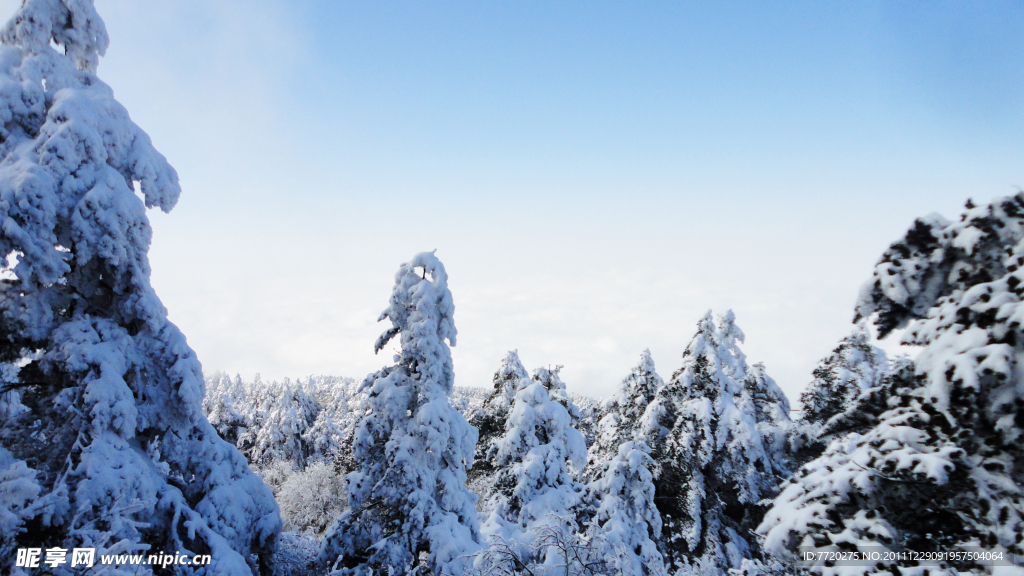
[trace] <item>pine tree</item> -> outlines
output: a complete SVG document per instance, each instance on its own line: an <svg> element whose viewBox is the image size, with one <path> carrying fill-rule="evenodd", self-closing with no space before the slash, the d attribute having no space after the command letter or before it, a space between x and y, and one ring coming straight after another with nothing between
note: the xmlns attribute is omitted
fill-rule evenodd
<svg viewBox="0 0 1024 576"><path fill-rule="evenodd" d="M843 412L860 393L879 384L887 369L887 361L884 351L871 345L869 341L870 337L864 325L860 324L852 334L843 339L830 355L821 360L813 372L813 379L801 396L801 421L822 425L835 415Z"/></svg>
<svg viewBox="0 0 1024 576"><path fill-rule="evenodd" d="M773 494L779 479L786 474L783 459L764 441L778 436L777 428L785 423L775 421L789 411L783 395L760 367L749 372L745 358L737 343L744 339L731 313L720 318L717 328L709 312L699 323L696 335L683 353L683 365L660 390L644 415L645 434L653 446L658 477L655 483L655 501L662 517L661 543L668 565L709 574L740 567L744 559L761 557L756 541L749 534L763 515L762 499Z"/></svg>
<svg viewBox="0 0 1024 576"><path fill-rule="evenodd" d="M474 466L469 472L471 480L478 483L490 484L496 471L494 463L489 457L491 443L505 432L505 425L521 381L529 381L528 373L521 363L517 351L509 351L493 378L493 388L481 407L475 411L469 421L478 431L479 436L477 444Z"/></svg>
<svg viewBox="0 0 1024 576"><path fill-rule="evenodd" d="M203 405L204 411L209 421L223 439L233 444L237 443L251 425L249 417L249 404L243 384L239 375L232 379L227 375L218 373L214 376L206 379L207 390Z"/></svg>
<svg viewBox="0 0 1024 576"><path fill-rule="evenodd" d="M475 549L479 540L474 496L465 489L466 469L472 465L477 433L449 403L454 379L450 349L444 340L455 346L454 308L444 266L432 253L421 253L399 268L389 307L380 316L393 324L374 344L377 352L396 336L400 337L401 351L394 364L366 377L361 387L369 392L369 412L361 419L353 447L358 468L346 478L350 509L342 514L326 536L319 557L320 564L346 574L367 574L380 569L402 574L425 569L436 575L460 573L462 557Z"/></svg>
<svg viewBox="0 0 1024 576"><path fill-rule="evenodd" d="M849 336L845 337L831 353L820 361L813 371L813 379L801 396L801 414L790 432L789 444L797 467L819 456L836 435L823 433L830 420L842 414L851 408L860 394L879 385L889 369L885 352L870 344L870 335L862 322Z"/></svg>
<svg viewBox="0 0 1024 576"><path fill-rule="evenodd" d="M557 365L553 368L548 368L542 367L535 369L532 375L532 380L537 383L541 384L547 391L550 398L564 407L571 418L574 427L577 425L583 416L582 412L572 399L568 391L565 383L560 379L560 372L563 367L562 365Z"/></svg>
<svg viewBox="0 0 1024 576"><path fill-rule="evenodd" d="M15 459L9 451L0 446L0 553L5 559L14 556L18 537L26 531L25 523L38 515L42 509L53 505L54 498L43 499L39 498L42 488L36 480L37 474L23 461Z"/></svg>
<svg viewBox="0 0 1024 576"><path fill-rule="evenodd" d="M109 40L91 0L26 0L0 33L0 159L0 265L5 279L0 284L0 358L5 374L15 371L0 387L10 418L0 421L4 491L0 491L0 510L5 511L0 547L96 547L97 555L116 553L209 553L214 559L206 574L246 575L268 564L281 524L270 490L250 470L240 452L219 437L202 413L204 386L199 362L152 289L147 253L152 235L145 208L172 209L180 192L176 173L94 72ZM152 574L152 567L110 567L108 573ZM19 485L12 500L6 483Z"/></svg>
<svg viewBox="0 0 1024 576"><path fill-rule="evenodd" d="M622 443L613 457L603 462L595 473L596 479L587 486L588 496L594 507L593 517L586 533L592 546L610 558L606 567L610 573L637 576L665 573L663 560L657 545L662 529L661 517L654 501L655 496L654 477L655 463L650 456L651 451L642 435Z"/></svg>
<svg viewBox="0 0 1024 576"><path fill-rule="evenodd" d="M319 411L314 421L307 431L302 436L303 443L306 448L311 459L320 462L337 462L343 449L344 430L335 422L331 414L331 410L324 408Z"/></svg>
<svg viewBox="0 0 1024 576"><path fill-rule="evenodd" d="M774 475L777 479L788 475L794 466L790 459L790 448L788 444L793 424L790 418L790 407L788 399L774 380L767 373L763 363L755 363L748 371L741 382L743 390L737 406L743 414L752 414L757 429L760 433L762 445L775 466ZM776 483L770 480L769 484Z"/></svg>
<svg viewBox="0 0 1024 576"><path fill-rule="evenodd" d="M664 572L663 560L657 549L662 527L660 515L654 503L654 471L658 469L650 456L651 450L640 430L643 424L643 415L664 383L657 373L649 350L644 350L638 364L622 382L615 394L604 406L604 415L598 423L596 439L589 452L585 476L590 482L587 487L588 500L593 509L587 533L594 547L612 556L608 567L614 573L641 575Z"/></svg>
<svg viewBox="0 0 1024 576"><path fill-rule="evenodd" d="M561 533L561 527L567 524L575 526L580 512L584 487L577 480L577 471L582 469L586 461L586 448L582 435L573 428L570 414L561 403L551 397L551 391L540 381L521 380L505 428L505 433L491 444L491 458L499 471L494 493L484 507L487 518L481 529L492 547L509 546L518 562L525 564L556 562L559 551L548 542L548 536ZM550 372L545 372L546 382L551 383Z"/></svg>
<svg viewBox="0 0 1024 576"><path fill-rule="evenodd" d="M657 372L649 350L644 350L638 363L621 383L615 394L603 407L604 416L598 421L596 439L588 454L588 465L585 477L592 480L596 475L596 471L619 452L620 446L633 440L643 423L643 415L649 405L655 398L659 389L665 384Z"/></svg>
<svg viewBox="0 0 1024 576"><path fill-rule="evenodd" d="M863 287L857 307L858 317L873 318L881 336L907 326L902 342L924 347L913 363L903 361L877 386L860 396L852 409L833 419L828 428L845 427L848 432L819 458L806 465L775 502L759 531L766 536L765 546L780 556L792 555L798 546L882 546L891 550L961 550L976 546L1020 554L1024 531L1024 448L1024 390L1018 359L1024 345L1020 323L1024 285L1024 193L979 207L972 204L956 223L935 215L916 221L907 234L884 253L871 280ZM884 562L865 571L887 573L922 573L924 568ZM959 571L978 567L967 562L950 564ZM832 574L831 567L819 566L814 570Z"/></svg>
<svg viewBox="0 0 1024 576"><path fill-rule="evenodd" d="M251 462L266 465L275 461L289 461L298 469L304 468L308 457L312 454L313 450L307 443L306 436L314 424L321 409L320 405L306 393L300 382L293 383L286 377L283 383L273 386L266 398L265 416L261 420L261 425L256 433L255 444L249 456Z"/></svg>

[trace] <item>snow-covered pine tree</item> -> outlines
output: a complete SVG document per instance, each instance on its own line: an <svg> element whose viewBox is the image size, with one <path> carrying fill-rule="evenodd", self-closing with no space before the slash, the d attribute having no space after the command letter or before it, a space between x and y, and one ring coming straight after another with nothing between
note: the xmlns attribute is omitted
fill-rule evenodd
<svg viewBox="0 0 1024 576"><path fill-rule="evenodd" d="M664 383L662 379L657 373L649 350L644 350L639 362L623 380L613 397L607 401L603 407L604 414L598 423L595 441L588 451L588 463L584 477L592 481L606 462L617 455L622 445L633 440L636 433L642 426L644 413Z"/></svg>
<svg viewBox="0 0 1024 576"><path fill-rule="evenodd" d="M357 464L354 454L355 439L359 424L364 415L370 411L369 398L365 390L361 390L359 382L346 379L326 379L319 386L327 386L330 391L327 395L324 412L339 431L337 450L332 453L336 472L343 476L356 470ZM317 441L313 439L312 446L318 446ZM325 446L331 443L327 440Z"/></svg>
<svg viewBox="0 0 1024 576"><path fill-rule="evenodd" d="M779 556L791 555L799 546L834 547L881 546L892 550L951 551L977 546L1021 554L1024 524L1024 374L1018 361L1024 345L1021 323L1024 318L1024 193L977 207L971 205L956 223L935 215L916 221L907 234L884 253L871 280L863 287L857 307L858 318L873 318L881 336L907 326L902 342L924 347L913 363L903 361L880 385L860 396L854 409L836 418L852 424L852 432L802 469L777 500L759 530L766 536L765 547ZM897 574L894 563L882 563L860 571ZM921 574L928 567L899 565L900 574ZM959 571L977 567L969 563L952 563ZM817 572L836 573L833 567L815 566Z"/></svg>
<svg viewBox="0 0 1024 576"><path fill-rule="evenodd" d="M476 455L473 468L469 472L470 482L486 482L496 472L494 462L488 458L492 441L504 434L507 419L521 382L529 381L529 377L519 358L517 349L508 352L493 377L493 388L481 407L474 412L468 422L478 430L478 440L476 448Z"/></svg>
<svg viewBox="0 0 1024 576"><path fill-rule="evenodd" d="M859 395L866 390L877 387L888 372L888 362L884 351L870 344L870 336L865 325L860 322L853 332L842 340L830 354L821 360L812 372L813 379L801 396L801 413L791 429L789 441L794 460L798 467L820 455L834 435L822 435L823 429L830 419L850 409Z"/></svg>
<svg viewBox="0 0 1024 576"><path fill-rule="evenodd" d="M251 424L249 417L250 409L244 386L239 375L232 379L226 374L219 373L206 379L207 390L204 398L203 409L209 421L218 432L221 437L232 444L236 444L241 436L245 434Z"/></svg>
<svg viewBox="0 0 1024 576"><path fill-rule="evenodd" d="M39 498L42 488L36 480L37 474L35 470L29 468L26 462L17 459L7 450L0 445L0 555L8 559L14 556L19 536L25 531L25 523L38 516L43 508L52 506L54 498Z"/></svg>
<svg viewBox="0 0 1024 576"><path fill-rule="evenodd" d="M542 381L521 380L503 434L492 442L489 456L499 470L494 492L484 508L487 517L481 529L492 548L507 547L513 556L503 557L500 561L527 564L560 563L559 550L549 545L547 534L560 534L564 525L575 525L580 514L584 487L577 480L578 473L586 463L586 447L582 435L572 427L571 416L562 403L553 399Z"/></svg>
<svg viewBox="0 0 1024 576"><path fill-rule="evenodd" d="M479 538L475 497L465 487L466 469L472 465L477 433L449 403L454 377L450 350L445 341L455 345L454 307L444 267L433 253L420 253L399 268L389 306L379 319L390 318L392 325L374 344L377 352L396 336L400 337L401 352L395 359L397 363L368 376L361 387L369 392L370 412L361 420L353 446L358 469L347 476L350 509L341 515L323 542L319 558L321 565L343 574L371 574L378 570L404 574L416 569L438 575L460 573L463 556L477 549Z"/></svg>
<svg viewBox="0 0 1024 576"><path fill-rule="evenodd" d="M343 441L345 432L334 420L331 410L323 408L318 412L314 421L307 431L302 435L302 442L308 452L309 458L316 461L335 463L340 459L340 454L343 449Z"/></svg>
<svg viewBox="0 0 1024 576"><path fill-rule="evenodd" d="M772 418L789 411L785 398L761 368L748 374L746 360L737 343L744 339L731 312L720 318L717 328L709 312L698 324L698 331L683 354L683 365L660 390L643 417L645 434L652 446L658 476L655 482L655 501L662 518L661 545L669 568L716 574L742 565L744 558L760 558L760 550L750 532L757 525L763 513L762 499L772 495L781 477L785 475L784 459L763 441L777 436Z"/></svg>
<svg viewBox="0 0 1024 576"><path fill-rule="evenodd" d="M844 411L861 392L878 385L887 371L887 360L884 351L870 344L870 337L864 324L859 324L853 333L843 339L831 353L820 361L812 373L813 379L801 396L801 421L819 424L824 424L832 417Z"/></svg>
<svg viewBox="0 0 1024 576"><path fill-rule="evenodd" d="M794 468L788 444L793 424L790 418L790 407L788 399L774 380L767 373L764 364L759 362L750 367L741 382L743 389L738 405L740 411L746 414L753 414L757 429L761 434L762 444L776 466L775 474L778 481Z"/></svg>
<svg viewBox="0 0 1024 576"><path fill-rule="evenodd" d="M0 285L0 361L18 373L0 386L15 417L0 421L5 476L18 475L20 486L37 485L14 495L0 491L0 510L19 510L14 516L5 513L4 547L95 547L99 553L211 553L213 562L205 574L247 576L271 556L281 524L272 495L234 447L220 438L201 412L204 389L200 363L152 290L147 253L152 235L145 208L172 209L180 192L176 173L94 72L109 40L91 0L26 0L0 33L0 265L5 270ZM109 573L152 574L151 566L107 567ZM11 554L0 560L7 566L15 560Z"/></svg>
<svg viewBox="0 0 1024 576"><path fill-rule="evenodd" d="M562 365L557 365L553 368L548 368L542 367L535 369L532 375L532 380L542 385L548 392L550 398L554 401L562 405L570 416L574 427L578 424L583 415L582 411L574 402L570 396L565 383L560 379L560 372L563 367Z"/></svg>
<svg viewBox="0 0 1024 576"><path fill-rule="evenodd" d="M662 530L661 516L654 502L655 492L653 470L657 469L650 455L651 451L642 435L622 443L613 457L602 462L594 473L596 477L587 487L588 499L593 503L594 511L587 530L589 545L609 559L606 567L609 573L630 576L647 576L665 573L664 563L657 544Z"/></svg>
<svg viewBox="0 0 1024 576"><path fill-rule="evenodd" d="M256 434L255 443L249 456L250 462L262 465L280 461L289 461L298 469L304 468L307 460L313 451L306 441L306 434L313 426L321 409L321 405L308 395L300 382L292 383L289 378L285 378L284 382L273 387L268 396L270 400L266 408L266 413Z"/></svg>
<svg viewBox="0 0 1024 576"><path fill-rule="evenodd" d="M612 559L607 567L612 573L636 575L663 573L663 560L656 547L661 535L661 518L654 503L655 488L653 470L657 470L645 437L637 432L644 423L643 414L664 383L657 373L649 350L644 350L638 364L622 382L615 394L604 406L604 414L597 426L596 438L588 453L588 462L584 477L589 480L587 495L593 516L589 521L587 536L593 546L609 555Z"/></svg>

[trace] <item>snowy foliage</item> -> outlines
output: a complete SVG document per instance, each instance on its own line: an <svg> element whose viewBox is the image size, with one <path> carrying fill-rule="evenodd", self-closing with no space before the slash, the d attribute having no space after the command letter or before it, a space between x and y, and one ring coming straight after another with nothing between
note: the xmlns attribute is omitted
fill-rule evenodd
<svg viewBox="0 0 1024 576"><path fill-rule="evenodd" d="M824 433L824 428L839 429L833 424L829 424L831 419L848 411L860 394L879 385L890 369L884 351L870 344L870 336L864 324L860 322L851 335L844 338L832 352L820 361L813 371L813 379L801 396L801 414L790 430L789 442L794 461L797 467L819 456L834 437L834 433Z"/></svg>
<svg viewBox="0 0 1024 576"><path fill-rule="evenodd" d="M52 504L45 499L40 499L39 495L42 489L36 480L36 472L28 467L24 461L16 460L9 451L0 446L0 555L5 558L12 556L18 535L25 531L24 522L34 517L44 508Z"/></svg>
<svg viewBox="0 0 1024 576"><path fill-rule="evenodd" d="M359 423L353 450L358 469L347 476L349 508L328 532L319 556L320 564L348 574L369 574L372 570L389 569L402 574L422 567L437 575L459 573L463 557L476 549L479 537L474 496L465 489L466 469L472 465L477 433L449 403L454 379L450 350L445 341L455 345L454 307L443 264L431 253L421 253L399 268L389 306L379 319L391 319L392 326L376 341L375 350L381 350L395 335L400 337L401 352L395 359L397 363L367 377L362 386L368 391L370 410Z"/></svg>
<svg viewBox="0 0 1024 576"><path fill-rule="evenodd" d="M508 546L520 563L541 565L557 563L559 552L555 547L540 544L549 530L558 530L566 522L575 523L581 507L584 487L576 480L586 461L586 447L582 435L573 428L570 414L561 403L551 397L551 392L542 382L523 379L520 383L502 436L492 442L489 456L499 471L493 494L484 507L486 517L481 530L492 548L497 549Z"/></svg>
<svg viewBox="0 0 1024 576"><path fill-rule="evenodd" d="M790 419L790 405L787 397L774 380L767 373L763 363L755 363L748 370L741 382L743 390L736 406L743 414L752 414L757 429L761 436L762 446L772 461L774 469L773 473L774 479L768 481L775 486L795 468L791 451L790 440L793 435L792 430L794 426ZM766 492L776 491L774 487Z"/></svg>
<svg viewBox="0 0 1024 576"><path fill-rule="evenodd" d="M320 461L311 464L304 469L288 474L277 490L275 495L280 508L285 531L308 532L321 537L330 525L337 519L346 508L344 484L344 478L337 473L333 464Z"/></svg>
<svg viewBox="0 0 1024 576"><path fill-rule="evenodd" d="M916 221L908 233L885 252L876 267L873 279L865 285L856 309L859 316L874 319L881 335L906 326L903 342L924 347L913 363L904 360L880 385L860 395L853 409L834 419L850 430L818 459L806 465L778 499L760 530L766 537L766 546L778 555L792 554L798 546L828 547L871 543L892 549L953 550L976 546L1020 554L1024 531L1024 452L1024 377L1018 359L1024 347L1021 328L1024 269L1024 193L979 207L971 205L956 223L935 215ZM896 574L896 567L889 563L868 570ZM899 566L900 574L923 573L921 567ZM836 574L838 569L818 565L815 570ZM966 563L953 566L961 570L976 568Z"/></svg>
<svg viewBox="0 0 1024 576"><path fill-rule="evenodd" d="M852 334L844 338L832 352L820 361L813 371L813 379L801 396L801 417L790 427L788 440L791 457L791 467L796 468L821 455L830 441L835 438L836 433L826 433L825 429L838 430L843 427L829 421L850 410L858 396L866 390L876 387L889 370L888 363L884 351L870 344L870 337L864 324L860 322Z"/></svg>
<svg viewBox="0 0 1024 576"><path fill-rule="evenodd" d="M813 372L813 379L801 396L801 421L822 425L832 417L844 411L861 392L878 385L887 371L887 361L884 351L870 344L870 337L865 326L860 323L852 334L843 339L830 355L821 360Z"/></svg>
<svg viewBox="0 0 1024 576"><path fill-rule="evenodd" d="M239 375L233 380L225 374L218 374L213 377L206 379L206 393L203 403L203 409L208 419L223 439L236 444L252 424L251 416L252 412L246 392L246 388Z"/></svg>
<svg viewBox="0 0 1024 576"><path fill-rule="evenodd" d="M199 362L152 289L147 253L152 235L145 208L172 209L180 192L176 174L94 72L108 42L104 26L90 0L26 0L0 34L0 220L0 266L5 270L0 292L0 361L5 375L17 371L1 385L5 417L0 423L4 491L0 495L4 526L3 546L96 547L98 554L130 552L209 553L214 559L206 574L246 575L269 562L281 524L272 495L233 446L221 439L202 413L203 383ZM133 567L130 573L152 573L149 567Z"/></svg>
<svg viewBox="0 0 1024 576"><path fill-rule="evenodd" d="M519 357L517 350L507 352L493 378L493 388L483 405L480 421L493 420L501 423L498 435L503 431L504 425L516 394L519 390L520 381L528 378L528 374Z"/></svg>
<svg viewBox="0 0 1024 576"><path fill-rule="evenodd" d="M563 367L562 365L557 365L553 368L547 368L543 367L535 369L532 376L532 380L537 383L541 384L548 393L550 399L558 403L564 407L571 418L573 426L577 427L584 415L582 410L577 406L567 389L566 384L560 379L560 372Z"/></svg>
<svg viewBox="0 0 1024 576"><path fill-rule="evenodd" d="M302 469L314 462L337 462L346 472L351 470L351 444L357 423L367 407L365 394L358 391L357 383L350 378L323 376L310 376L305 379L263 382L258 373L252 381L244 382L239 375L232 378L219 373L207 378L207 393L203 406L208 418L224 439L231 440L252 464L265 468L271 464L283 460L290 461L295 469Z"/></svg>
<svg viewBox="0 0 1024 576"><path fill-rule="evenodd" d="M745 356L737 345L744 339L730 312L720 318L716 327L709 312L699 323L696 335L683 353L683 365L660 390L644 415L645 435L652 444L656 466L655 501L662 517L661 543L669 566L712 574L739 567L744 558L757 558L760 554L755 540L748 533L758 523L764 508L759 502L773 495L776 486L786 474L783 455L775 452L788 424L788 403L774 382L764 374L763 367L748 369Z"/></svg>
<svg viewBox="0 0 1024 576"><path fill-rule="evenodd" d="M481 485L477 489L487 491L494 480L497 469L493 459L494 452L490 450L492 442L505 433L505 426L515 398L521 384L529 382L529 377L519 358L517 351L509 351L493 377L493 387L481 406L472 412L468 419L470 424L478 430L478 437L474 467L468 472L472 485Z"/></svg>
<svg viewBox="0 0 1024 576"><path fill-rule="evenodd" d="M659 389L664 386L664 381L657 373L649 350L645 350L641 355L639 363L621 383L615 395L605 403L602 411L603 415L597 425L597 431L595 440L589 451L586 478L594 478L596 469L618 454L620 447L633 439L643 422L643 416L648 406L655 398Z"/></svg>
<svg viewBox="0 0 1024 576"><path fill-rule="evenodd" d="M611 556L608 568L609 573L636 576L664 573L664 563L657 546L662 527L661 517L654 503L655 493L653 470L655 465L645 440L642 436L620 445L616 455L604 463L596 473L597 478L587 486L588 494L594 505L594 516L587 531L588 540L593 548Z"/></svg>
<svg viewBox="0 0 1024 576"><path fill-rule="evenodd" d="M320 537L348 506L343 476L354 469L351 447L357 424L367 407L366 395L350 377L312 376L305 379L264 382L258 374L250 381L217 373L207 378L207 395L203 405L208 417L225 439L232 439L254 467L256 472L272 490L280 508L284 530L307 535L311 538ZM302 422L289 421L280 414L302 415ZM296 428L305 430L298 435L286 431ZM282 551L274 558L293 557ZM293 540L300 537L289 535Z"/></svg>

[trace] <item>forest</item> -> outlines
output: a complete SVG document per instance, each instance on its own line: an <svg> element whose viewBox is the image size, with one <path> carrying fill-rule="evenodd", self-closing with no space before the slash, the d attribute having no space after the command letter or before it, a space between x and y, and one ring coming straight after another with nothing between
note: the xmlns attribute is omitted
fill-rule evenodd
<svg viewBox="0 0 1024 576"><path fill-rule="evenodd" d="M746 338L731 310L699 318L674 367L660 375L648 351L642 351L612 397L598 400L569 392L556 364L529 369L512 349L481 387L455 386L455 299L438 252L420 252L398 266L374 350L396 352L380 370L361 378L323 375L276 381L206 373L151 286L148 252L153 236L146 209L172 210L181 192L177 174L95 73L108 35L90 0L27 0L0 33L0 291L0 573L16 575L454 575L859 575L1024 574L1024 304L1024 193L977 204L970 200L955 221L934 214L919 218L881 254L852 311L851 332L813 369L796 409L762 364L748 359L741 347ZM900 338L908 353L891 357L873 344L873 336ZM96 557L80 563L77 550L92 550Z"/></svg>

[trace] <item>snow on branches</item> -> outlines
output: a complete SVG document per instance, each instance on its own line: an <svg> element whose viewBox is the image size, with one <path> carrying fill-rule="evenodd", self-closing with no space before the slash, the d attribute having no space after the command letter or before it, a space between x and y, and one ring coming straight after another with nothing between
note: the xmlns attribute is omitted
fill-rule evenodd
<svg viewBox="0 0 1024 576"><path fill-rule="evenodd" d="M36 482L38 507L7 501L7 492L0 493L0 510L18 510L17 521L5 516L17 546L95 547L99 553L204 553L214 558L207 574L246 575L267 564L281 525L271 491L251 472L240 452L219 437L202 413L203 383L199 362L152 289L147 253L152 235L145 208L172 209L180 192L176 173L94 72L108 42L105 28L90 0L26 0L0 33L0 227L0 264L8 276L0 286L0 361L11 378L0 384L5 413L13 416L0 422L0 441L14 463L4 465L7 475L18 473L21 496L28 481ZM152 568L135 566L129 573L150 573ZM39 529L23 531L30 519Z"/></svg>
<svg viewBox="0 0 1024 576"><path fill-rule="evenodd" d="M780 496L759 531L766 535L766 547L782 556L802 545L823 549L833 546L872 544L895 550L952 550L978 547L1020 554L1024 531L1024 454L1020 445L1024 431L1024 376L1018 361L1024 346L1021 297L1024 293L1024 193L979 206L968 203L968 210L954 223L934 214L918 221L884 253L857 304L857 317L872 318L881 335L906 327L902 342L924 347L914 361L901 360L881 383L861 393L850 410L833 418L824 431L848 430L821 457L805 466ZM890 562L869 569L881 573L919 573L924 569ZM969 562L952 566L960 571L979 568ZM815 570L835 574L837 569L819 565Z"/></svg>
<svg viewBox="0 0 1024 576"><path fill-rule="evenodd" d="M520 380L503 435L492 442L489 457L499 471L491 497L484 505L486 519L481 530L492 546L507 546L523 564L555 562L558 555L556 547L539 544L546 533L568 522L575 526L581 511L584 487L576 480L586 461L586 446L582 435L573 427L570 414L561 403L554 399L543 381Z"/></svg>
<svg viewBox="0 0 1024 576"><path fill-rule="evenodd" d="M394 364L368 376L361 385L369 394L369 410L358 425L353 450L358 468L347 476L349 507L328 533L318 558L321 565L346 574L366 574L382 568L405 574L421 565L437 575L459 573L463 557L477 548L479 540L474 496L465 488L466 470L472 465L477 433L449 403L454 379L449 343L455 345L454 307L444 267L432 253L420 253L398 269L390 303L379 319L390 319L392 325L374 344L377 352L398 335L401 348Z"/></svg>
<svg viewBox="0 0 1024 576"><path fill-rule="evenodd" d="M764 374L763 367L748 369L745 356L737 345L744 338L730 311L715 324L709 312L698 324L697 332L683 354L683 365L659 391L644 414L644 434L654 448L653 457L656 464L655 502L662 517L661 543L670 566L712 573L740 567L743 560L761 556L755 540L748 535L751 528L757 525L764 510L761 500L772 495L780 479L785 476L782 428L788 425L788 402L773 381Z"/></svg>

